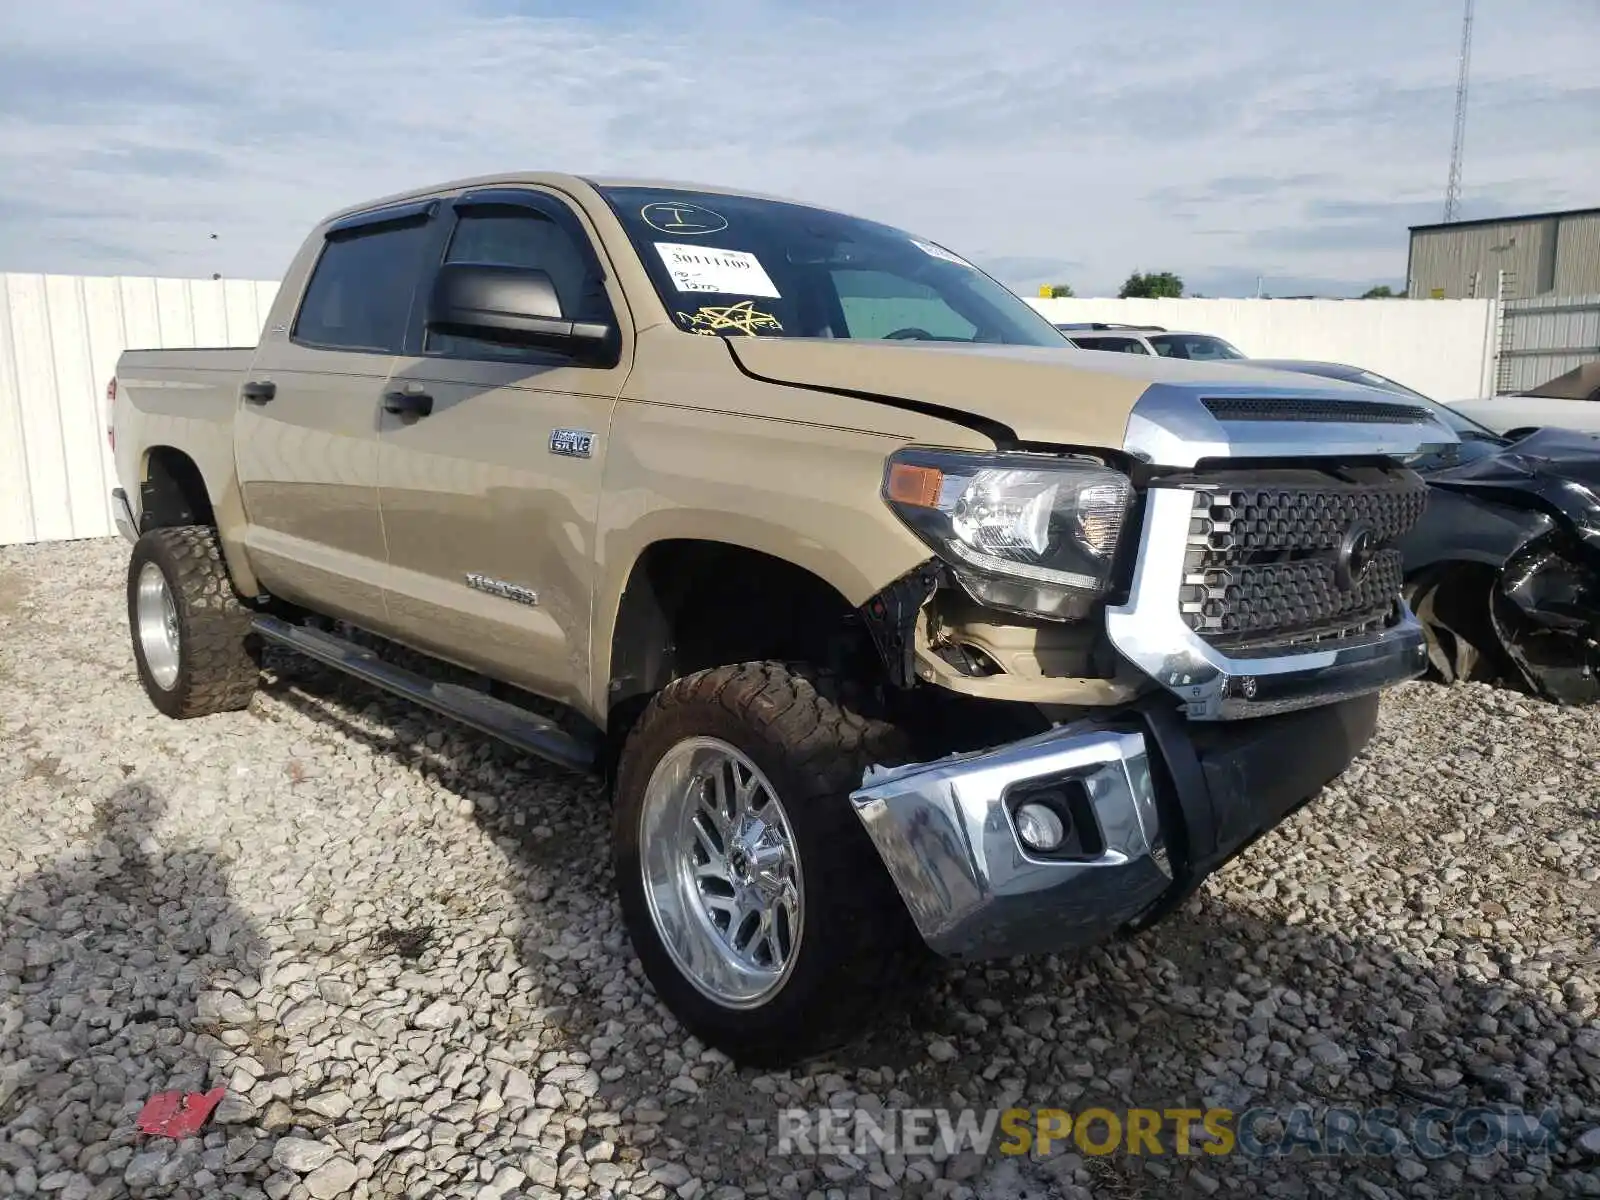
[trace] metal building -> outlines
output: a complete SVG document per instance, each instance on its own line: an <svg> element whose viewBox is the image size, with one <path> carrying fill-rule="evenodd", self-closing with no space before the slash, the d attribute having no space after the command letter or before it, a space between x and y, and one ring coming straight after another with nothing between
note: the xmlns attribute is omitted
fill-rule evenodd
<svg viewBox="0 0 1600 1200"><path fill-rule="evenodd" d="M1411 226L1407 293L1414 298L1487 298L1499 295L1503 270L1506 298L1591 296L1600 292L1600 207L1530 215Z"/></svg>

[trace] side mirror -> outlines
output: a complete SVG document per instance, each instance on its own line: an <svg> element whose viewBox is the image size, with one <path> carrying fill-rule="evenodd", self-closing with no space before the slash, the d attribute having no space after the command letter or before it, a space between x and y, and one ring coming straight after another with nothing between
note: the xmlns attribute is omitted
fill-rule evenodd
<svg viewBox="0 0 1600 1200"><path fill-rule="evenodd" d="M536 269L480 263L449 263L439 268L429 300L425 324L429 331L511 345L553 350L586 360L604 359L614 351L614 328L602 322L577 322L564 318L559 298L547 272Z"/></svg>

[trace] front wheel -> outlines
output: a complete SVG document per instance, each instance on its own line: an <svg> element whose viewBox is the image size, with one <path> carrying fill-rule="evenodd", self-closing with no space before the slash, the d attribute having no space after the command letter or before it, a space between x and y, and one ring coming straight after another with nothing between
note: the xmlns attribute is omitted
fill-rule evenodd
<svg viewBox="0 0 1600 1200"><path fill-rule="evenodd" d="M903 743L893 726L855 714L840 703L825 679L778 663L749 663L710 670L675 681L654 699L627 740L619 770L613 837L616 881L629 934L655 991L694 1034L743 1062L780 1064L828 1049L856 1033L898 993L925 952L880 859L850 806L849 795L869 763L903 761Z"/></svg>
<svg viewBox="0 0 1600 1200"><path fill-rule="evenodd" d="M259 671L250 643L251 614L238 600L228 575L215 531L201 525L155 529L140 537L131 555L127 591L128 614L137 671L144 690L156 708L171 718L187 718L246 708L257 687Z"/></svg>

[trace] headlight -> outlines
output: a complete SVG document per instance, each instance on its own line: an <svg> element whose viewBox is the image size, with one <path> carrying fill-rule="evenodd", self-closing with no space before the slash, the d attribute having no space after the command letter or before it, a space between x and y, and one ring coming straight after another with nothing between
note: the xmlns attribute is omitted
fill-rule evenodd
<svg viewBox="0 0 1600 1200"><path fill-rule="evenodd" d="M1115 554L1133 493L1127 477L1095 464L1039 455L987 454L907 449L889 458L882 495L901 519L950 564L962 585L980 604L1064 621L1084 616L1097 598L1110 589Z"/></svg>

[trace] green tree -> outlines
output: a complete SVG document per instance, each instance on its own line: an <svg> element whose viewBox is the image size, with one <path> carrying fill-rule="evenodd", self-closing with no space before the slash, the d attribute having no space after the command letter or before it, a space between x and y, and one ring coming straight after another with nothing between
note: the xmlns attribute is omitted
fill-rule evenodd
<svg viewBox="0 0 1600 1200"><path fill-rule="evenodd" d="M1387 285L1377 285L1367 290L1360 298L1365 299L1396 298L1404 298L1405 292L1396 293Z"/></svg>
<svg viewBox="0 0 1600 1200"><path fill-rule="evenodd" d="M1136 271L1129 276L1119 292L1119 298L1182 298L1184 286L1182 278L1169 271L1145 273Z"/></svg>
<svg viewBox="0 0 1600 1200"><path fill-rule="evenodd" d="M1048 292L1049 298L1070 298L1075 296L1075 292L1070 284L1056 284L1052 285L1048 285Z"/></svg>

